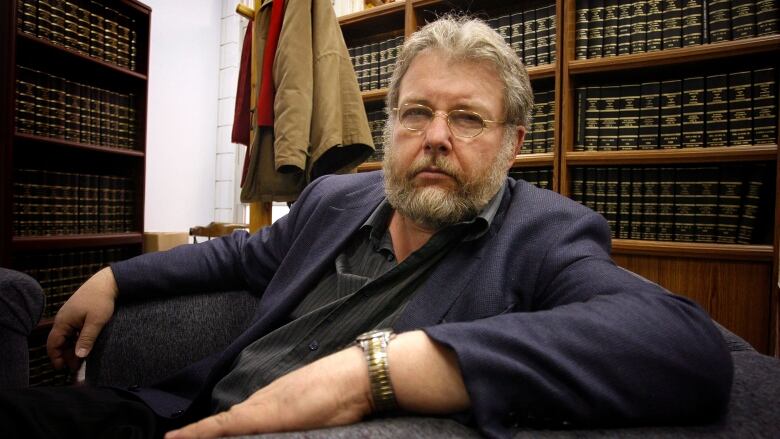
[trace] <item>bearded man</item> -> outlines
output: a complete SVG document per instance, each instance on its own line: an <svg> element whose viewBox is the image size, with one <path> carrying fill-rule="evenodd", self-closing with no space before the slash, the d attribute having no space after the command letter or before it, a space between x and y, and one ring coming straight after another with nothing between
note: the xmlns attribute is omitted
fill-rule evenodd
<svg viewBox="0 0 780 439"><path fill-rule="evenodd" d="M109 408L132 399L142 421L134 424L149 436L171 428L166 438L212 437L260 432L297 430L353 423L373 414L416 413L450 415L492 437L507 437L513 426L538 418L561 425L596 425L679 421L716 416L728 402L732 371L731 358L721 336L705 313L691 302L617 267L610 258L610 235L605 218L563 196L506 177L528 128L533 95L525 68L503 39L481 21L447 16L422 28L404 43L387 96L386 156L382 172L323 177L309 185L286 217L252 236L242 231L223 238L119 262L95 275L76 292L58 314L47 345L55 365L74 365L87 356L104 323L110 319L117 295L128 300L194 292L246 289L262 295L255 321L225 352L194 364L154 387L132 389L132 397L116 389L69 390Z"/></svg>

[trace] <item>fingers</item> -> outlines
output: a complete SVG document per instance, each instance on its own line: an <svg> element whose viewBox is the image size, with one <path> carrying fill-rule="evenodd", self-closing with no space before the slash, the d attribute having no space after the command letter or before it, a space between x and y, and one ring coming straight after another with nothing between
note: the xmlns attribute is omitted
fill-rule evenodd
<svg viewBox="0 0 780 439"><path fill-rule="evenodd" d="M80 359L86 358L91 351L97 338L105 323L99 322L93 322L89 315L88 315L83 327L80 332L75 348L75 355Z"/></svg>
<svg viewBox="0 0 780 439"><path fill-rule="evenodd" d="M73 369L77 368L80 360L73 355L73 341L76 335L76 329L56 321L47 339L47 354L51 360L55 369L60 369L66 365Z"/></svg>
<svg viewBox="0 0 780 439"><path fill-rule="evenodd" d="M165 436L165 439L190 439L213 438L225 436L230 436L262 432L261 430L250 417L244 415L243 411L234 408L186 426L181 429L168 432Z"/></svg>

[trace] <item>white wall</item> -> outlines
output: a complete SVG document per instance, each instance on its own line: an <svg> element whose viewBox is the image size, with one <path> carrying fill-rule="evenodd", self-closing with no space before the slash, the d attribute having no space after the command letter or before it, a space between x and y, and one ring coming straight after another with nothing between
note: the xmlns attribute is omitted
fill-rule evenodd
<svg viewBox="0 0 780 439"><path fill-rule="evenodd" d="M143 0L152 8L147 142L145 231L187 231L190 226L207 224L214 220L216 149L217 142L220 41L221 2L213 0L191 0L183 3L166 0Z"/></svg>

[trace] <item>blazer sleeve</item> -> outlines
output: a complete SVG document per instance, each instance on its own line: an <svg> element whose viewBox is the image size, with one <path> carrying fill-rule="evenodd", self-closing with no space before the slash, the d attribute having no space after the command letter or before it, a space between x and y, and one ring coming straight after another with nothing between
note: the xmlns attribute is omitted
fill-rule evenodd
<svg viewBox="0 0 780 439"><path fill-rule="evenodd" d="M227 291L243 289L262 294L288 251L296 235L296 229L310 216L318 197L312 195L323 179L312 183L303 191L298 201L292 205L289 214L252 235L244 231L235 231L230 235L196 244L183 245L167 251L144 254L128 260L114 263L110 266L118 283L120 299L143 298L192 293Z"/></svg>
<svg viewBox="0 0 780 439"><path fill-rule="evenodd" d="M720 414L728 401L733 371L730 355L721 336L704 311L687 299L670 294L660 287L616 266L609 256L609 230L603 217L590 211L567 228L552 233L536 281L532 309L509 311L499 315L474 321L445 323L423 329L431 338L453 349L457 356L472 405L469 416L490 437L506 437L513 426L528 425L562 427L569 425L618 424L650 422L691 421L705 414Z"/></svg>

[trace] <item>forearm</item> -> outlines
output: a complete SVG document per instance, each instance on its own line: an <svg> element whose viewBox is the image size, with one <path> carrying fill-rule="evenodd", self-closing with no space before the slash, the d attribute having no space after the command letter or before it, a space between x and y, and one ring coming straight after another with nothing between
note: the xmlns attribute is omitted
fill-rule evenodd
<svg viewBox="0 0 780 439"><path fill-rule="evenodd" d="M459 412L467 409L470 405L469 395L466 390L455 353L450 349L433 341L422 331L413 331L400 334L388 344L388 360L391 380L399 406L402 410L418 413L442 414Z"/></svg>

